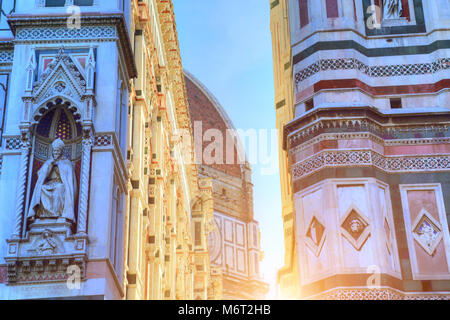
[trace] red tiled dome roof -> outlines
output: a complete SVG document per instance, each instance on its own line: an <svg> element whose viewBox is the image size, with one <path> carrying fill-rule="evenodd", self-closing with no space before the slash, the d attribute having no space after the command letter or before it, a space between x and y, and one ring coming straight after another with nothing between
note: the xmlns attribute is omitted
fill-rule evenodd
<svg viewBox="0 0 450 320"><path fill-rule="evenodd" d="M202 137L208 129L217 129L221 131L224 140L223 157L223 164L205 164L203 160L202 164L216 169L227 174L237 177L241 177L242 173L241 166L238 162L236 145L234 148L234 164L226 164L226 145L227 129L234 129L234 128L225 112L215 99L199 81L195 79L192 75L185 73L185 81L186 87L192 126L194 131L194 124L197 120L202 122ZM203 150L213 142L210 141L203 141Z"/></svg>

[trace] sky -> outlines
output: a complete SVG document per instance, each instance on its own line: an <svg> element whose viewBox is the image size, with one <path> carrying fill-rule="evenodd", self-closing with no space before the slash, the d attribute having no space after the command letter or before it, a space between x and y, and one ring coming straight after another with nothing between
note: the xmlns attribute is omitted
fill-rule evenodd
<svg viewBox="0 0 450 320"><path fill-rule="evenodd" d="M274 85L270 27L270 13L269 0L173 0L183 66L210 90L229 115L236 129L250 130L248 129L275 129ZM278 269L283 265L284 255L283 229L282 225L280 183L278 169L278 156L273 157L277 171L270 174L261 169L269 167L260 163L252 164L254 191L254 206L255 220L259 221L261 230L261 244L264 255L260 268L265 281L272 285L268 298L274 298L276 275ZM276 148L267 150L277 154Z"/></svg>

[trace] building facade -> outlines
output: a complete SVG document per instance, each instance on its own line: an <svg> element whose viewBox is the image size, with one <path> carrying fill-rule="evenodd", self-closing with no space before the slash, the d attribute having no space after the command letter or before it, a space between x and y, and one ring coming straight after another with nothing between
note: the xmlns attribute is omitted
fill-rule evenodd
<svg viewBox="0 0 450 320"><path fill-rule="evenodd" d="M449 235L450 181L449 85L450 67L450 5L448 1L396 0L277 0L271 2L271 25L274 59L274 72L278 128L283 131L280 147L286 256L284 268L280 270L278 279L282 297L314 299L448 299L450 295L450 239Z"/></svg>
<svg viewBox="0 0 450 320"><path fill-rule="evenodd" d="M0 33L1 133L0 146L0 299L215 299L221 292L213 290L214 268L210 267L209 250L205 240L214 229L213 188L211 179L200 175L194 161L190 115L171 1L152 0L138 1L66 0L10 0L1 2Z"/></svg>
<svg viewBox="0 0 450 320"><path fill-rule="evenodd" d="M215 288L222 288L221 298L228 300L241 300L263 299L268 291L268 285L262 281L260 274L259 263L262 258L260 242L260 232L258 222L254 220L253 203L253 186L251 178L251 168L244 154L239 158L240 137L235 138L233 134L236 130L226 112L209 90L191 74L185 71L185 79L195 143L195 151L199 165L199 172L201 177L212 179L214 222L215 226L214 230L206 240L209 248L211 265L216 275ZM223 141L220 152L216 148L213 161L208 161L208 151L219 141ZM230 152L233 159L227 161Z"/></svg>

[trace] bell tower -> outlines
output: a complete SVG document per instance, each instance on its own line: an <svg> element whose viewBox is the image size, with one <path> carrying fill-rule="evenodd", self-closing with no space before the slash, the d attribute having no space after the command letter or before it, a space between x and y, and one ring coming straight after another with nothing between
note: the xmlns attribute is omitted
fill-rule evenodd
<svg viewBox="0 0 450 320"><path fill-rule="evenodd" d="M280 275L281 289L300 298L339 299L448 299L450 290L450 243L448 217L450 193L448 186L450 179L449 86L450 48L447 40L450 34L450 8L447 1L395 0L291 0L273 2L272 17L280 8L274 3L283 3L290 30L285 35L289 40L291 62L277 66L289 74L291 83L276 87L277 93L292 85L293 103L278 109L278 115L293 114L282 126L284 133L281 153L286 151L294 211L293 224L295 262L290 271L285 269ZM282 281L296 272L299 278L294 285Z"/></svg>

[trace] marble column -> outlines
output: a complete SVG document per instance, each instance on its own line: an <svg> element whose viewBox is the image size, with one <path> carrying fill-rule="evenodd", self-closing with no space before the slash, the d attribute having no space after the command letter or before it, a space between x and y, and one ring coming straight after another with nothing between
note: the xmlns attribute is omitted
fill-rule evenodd
<svg viewBox="0 0 450 320"><path fill-rule="evenodd" d="M89 188L90 177L91 155L93 143L93 136L91 130L85 130L83 139L82 144L82 159L80 179L80 183L79 204L78 214L77 233L80 235L86 235L87 231L87 216L88 210Z"/></svg>
<svg viewBox="0 0 450 320"><path fill-rule="evenodd" d="M21 149L20 168L17 187L16 200L15 221L14 225L13 238L20 238L22 233L22 229L24 213L25 208L26 186L28 173L29 159L31 144L28 135L24 135L22 139L21 145Z"/></svg>

